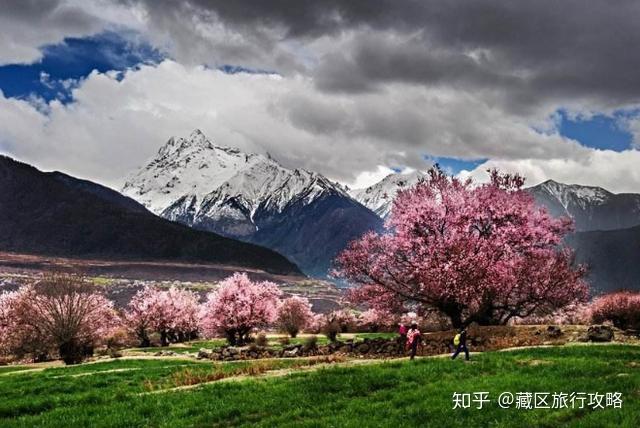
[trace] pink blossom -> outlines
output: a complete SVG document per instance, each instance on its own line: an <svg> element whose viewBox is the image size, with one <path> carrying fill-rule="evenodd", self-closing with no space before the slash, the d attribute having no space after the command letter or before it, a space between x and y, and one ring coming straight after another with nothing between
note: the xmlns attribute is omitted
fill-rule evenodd
<svg viewBox="0 0 640 428"><path fill-rule="evenodd" d="M562 239L571 229L571 222L568 218L554 219L542 208L536 206L531 195L521 189L524 181L519 175L503 175L491 170L489 183L479 184L448 177L439 169L431 169L428 177L412 188L398 193L383 234L372 232L353 242L338 257L336 274L356 285L350 295L351 299L375 309L396 313L413 310L423 314L435 308L448 316L456 328L475 321L481 324L503 324L515 317L524 317L540 312L545 312L587 299L588 289L583 280L584 268L573 266L571 251L564 247Z"/></svg>
<svg viewBox="0 0 640 428"><path fill-rule="evenodd" d="M313 320L314 315L311 310L311 306L308 299L302 297L294 296L284 300L277 309L277 324L281 331L286 332L295 338L299 331L308 327Z"/></svg>
<svg viewBox="0 0 640 428"><path fill-rule="evenodd" d="M614 293L607 294L595 299L591 307L592 319L594 323L601 323L607 321L611 321L616 327L624 329L627 328L640 328L640 292L623 291Z"/></svg>
<svg viewBox="0 0 640 428"><path fill-rule="evenodd" d="M389 329L395 326L399 317L398 317L387 311L372 308L360 314L357 321L359 326L372 332L376 332L382 329Z"/></svg>
<svg viewBox="0 0 640 428"><path fill-rule="evenodd" d="M166 346L170 342L180 342L194 338L198 329L198 319L199 309L198 296L191 291L174 287L164 290L159 288L147 286L139 291L131 300L125 313L125 318L129 327L138 337L142 346L149 346L150 342L149 336L152 332L160 334L162 346Z"/></svg>
<svg viewBox="0 0 640 428"><path fill-rule="evenodd" d="M0 299L0 350L19 356L29 355L35 359L45 358L52 352L57 352L66 363L78 363L86 355L92 353L93 346L119 324L119 320L113 308L113 304L102 295L84 278L66 274L50 274L30 285L22 287L18 292L4 294Z"/></svg>
<svg viewBox="0 0 640 428"><path fill-rule="evenodd" d="M248 338L249 333L256 328L263 328L275 322L279 303L279 297L281 293L276 284L268 281L256 282L250 280L246 274L237 273L222 281L219 288L208 295L208 300L203 306L200 319L201 328L205 335L212 337L218 334L225 334L231 345L244 343Z"/></svg>

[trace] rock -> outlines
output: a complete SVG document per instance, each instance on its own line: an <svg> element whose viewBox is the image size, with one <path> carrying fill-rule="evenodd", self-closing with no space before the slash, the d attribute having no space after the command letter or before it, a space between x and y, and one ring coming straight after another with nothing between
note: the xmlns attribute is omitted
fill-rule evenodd
<svg viewBox="0 0 640 428"><path fill-rule="evenodd" d="M230 355L236 355L240 353L240 350L238 348L234 347L228 347L227 350Z"/></svg>
<svg viewBox="0 0 640 428"><path fill-rule="evenodd" d="M294 357L298 356L299 350L297 347L296 348L288 350L285 350L283 354L284 357Z"/></svg>
<svg viewBox="0 0 640 428"><path fill-rule="evenodd" d="M208 359L212 357L213 352L207 349L203 348L201 348L197 354L196 358L201 359Z"/></svg>
<svg viewBox="0 0 640 428"><path fill-rule="evenodd" d="M562 334L562 330L557 326L548 326L547 329L547 335L551 338L556 338L561 336Z"/></svg>
<svg viewBox="0 0 640 428"><path fill-rule="evenodd" d="M356 351L362 354L365 354L369 352L370 351L370 347L369 344L365 343L362 343L356 346Z"/></svg>
<svg viewBox="0 0 640 428"><path fill-rule="evenodd" d="M587 335L589 340L595 342L610 342L614 337L613 329L611 327L603 325L591 325L587 331Z"/></svg>

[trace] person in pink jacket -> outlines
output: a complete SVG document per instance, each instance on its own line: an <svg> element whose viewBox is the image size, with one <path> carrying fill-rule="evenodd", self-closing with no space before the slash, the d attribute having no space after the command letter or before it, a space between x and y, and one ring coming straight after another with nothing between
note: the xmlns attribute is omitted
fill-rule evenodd
<svg viewBox="0 0 640 428"><path fill-rule="evenodd" d="M407 347L411 349L410 358L413 360L416 354L418 345L421 341L421 333L418 328L417 323L413 322L411 325L411 327L407 333L407 343L406 341Z"/></svg>

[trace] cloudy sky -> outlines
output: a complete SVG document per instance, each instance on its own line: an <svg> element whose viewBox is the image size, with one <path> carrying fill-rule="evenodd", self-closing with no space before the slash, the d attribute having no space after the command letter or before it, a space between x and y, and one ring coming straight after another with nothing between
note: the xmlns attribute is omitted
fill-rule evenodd
<svg viewBox="0 0 640 428"><path fill-rule="evenodd" d="M436 161L452 173L482 177L488 166L524 173L530 185L551 178L559 181L603 186L617 192L640 192L640 2L633 0L444 1L356 0L233 0L3 0L0 12L0 152L48 170L56 169L118 188L128 173L145 163L171 135L185 136L198 127L217 143L270 154L287 166L310 168L351 186L369 185L393 170L424 169Z"/></svg>

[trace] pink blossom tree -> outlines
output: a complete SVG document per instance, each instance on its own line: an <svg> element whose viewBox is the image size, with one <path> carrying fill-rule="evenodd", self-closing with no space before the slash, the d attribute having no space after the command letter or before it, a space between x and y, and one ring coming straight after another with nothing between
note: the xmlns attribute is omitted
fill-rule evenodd
<svg viewBox="0 0 640 428"><path fill-rule="evenodd" d="M311 306L308 299L302 297L294 296L284 300L278 307L277 312L276 324L280 330L287 333L294 338L297 336L298 332L308 327L313 320L314 315L311 309Z"/></svg>
<svg viewBox="0 0 640 428"><path fill-rule="evenodd" d="M329 340L334 341L336 340L339 333L344 333L353 330L357 324L357 320L354 314L350 310L344 309L339 309L318 317L315 322L320 324L320 330Z"/></svg>
<svg viewBox="0 0 640 428"><path fill-rule="evenodd" d="M607 294L595 299L591 306L591 313L593 322L598 323L609 321L615 326L622 329L631 328L640 328L640 292L623 291L614 293Z"/></svg>
<svg viewBox="0 0 640 428"><path fill-rule="evenodd" d="M36 359L42 358L52 351L56 351L67 364L80 363L87 355L91 355L96 342L119 324L119 320L110 301L96 291L92 284L84 278L76 275L54 273L46 275L41 279L30 285L22 287L19 291L3 296L0 303L0 320L1 328L5 330L4 349L18 356L30 355Z"/></svg>
<svg viewBox="0 0 640 428"><path fill-rule="evenodd" d="M245 273L237 273L221 282L217 290L209 294L207 302L203 305L201 316L201 327L206 336L212 337L218 334L224 334L231 345L241 345L246 342L251 331L256 328L263 328L275 322L277 313L277 308L280 302L279 298L281 293L276 284L268 281L258 282L251 281Z"/></svg>
<svg viewBox="0 0 640 428"><path fill-rule="evenodd" d="M15 347L15 338L21 336L18 332L17 318L15 315L15 311L17 300L21 297L21 293L17 291L0 293L0 355L5 355L10 354Z"/></svg>
<svg viewBox="0 0 640 428"><path fill-rule="evenodd" d="M393 328L399 319L399 317L387 311L372 308L365 311L360 314L357 321L359 326L366 330L373 332L376 332L380 330Z"/></svg>
<svg viewBox="0 0 640 428"><path fill-rule="evenodd" d="M130 329L135 333L143 347L150 345L150 334L155 333L160 335L161 346L166 346L171 342L180 342L194 338L198 329L199 304L197 295L191 291L174 287L165 290L160 288L146 286L137 293L130 302L125 313L125 318Z"/></svg>
<svg viewBox="0 0 640 428"><path fill-rule="evenodd" d="M574 267L571 252L563 246L562 239L572 226L570 219L554 219L543 209L536 206L531 195L522 189L524 179L519 176L490 171L490 182L483 184L451 178L436 168L429 171L428 177L412 188L400 192L396 198L384 233L370 232L352 243L337 257L336 275L358 286L351 292L351 298L372 308L397 313L413 309L420 314L435 308L449 317L453 326L457 328L475 322L482 324L504 324L514 317L525 317L541 311L547 312L587 298L588 288L583 281L584 267Z"/></svg>
<svg viewBox="0 0 640 428"><path fill-rule="evenodd" d="M548 324L567 325L583 325L591 323L592 317L592 305L588 302L578 303L570 304L551 313L547 314L538 314L529 316L525 318L513 318L513 324L532 325Z"/></svg>

